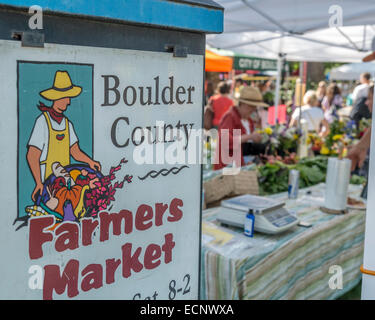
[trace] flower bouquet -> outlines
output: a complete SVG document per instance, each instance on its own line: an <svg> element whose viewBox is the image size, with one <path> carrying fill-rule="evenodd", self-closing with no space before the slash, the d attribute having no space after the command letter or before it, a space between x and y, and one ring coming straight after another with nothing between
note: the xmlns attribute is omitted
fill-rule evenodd
<svg viewBox="0 0 375 320"><path fill-rule="evenodd" d="M311 150L316 154L320 153L321 149L323 145L323 141L322 139L317 133L313 132L309 132L307 139L307 143L311 146Z"/></svg>
<svg viewBox="0 0 375 320"><path fill-rule="evenodd" d="M262 143L267 143L266 154L270 155L279 156L286 156L292 153L296 152L299 137L301 136L300 130L294 127L288 128L284 125L278 125L272 128L268 127L259 131L257 131L263 135Z"/></svg>
<svg viewBox="0 0 375 320"><path fill-rule="evenodd" d="M330 130L329 134L325 137L320 153L324 155L329 155L343 157L346 155L347 147L353 144L357 140L357 136L356 129L351 121L347 122L336 120L330 125Z"/></svg>

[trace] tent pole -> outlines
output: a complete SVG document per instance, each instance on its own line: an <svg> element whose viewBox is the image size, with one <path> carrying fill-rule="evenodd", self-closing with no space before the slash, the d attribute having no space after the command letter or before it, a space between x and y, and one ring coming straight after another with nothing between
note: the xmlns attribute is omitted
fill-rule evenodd
<svg viewBox="0 0 375 320"><path fill-rule="evenodd" d="M302 98L303 93L302 84L303 86L304 72L304 64L305 63L301 62L299 64L299 71L300 85L298 88L299 91L298 96L299 101L298 102L299 111L298 128L301 129L301 127L302 109L301 109L303 102L303 96Z"/></svg>
<svg viewBox="0 0 375 320"><path fill-rule="evenodd" d="M375 262L373 250L375 242L375 236L373 231L375 224L375 217L373 214L369 214L374 211L374 183L373 179L370 178L374 176L374 155L373 153L375 149L375 135L375 131L373 127L371 132L370 149L370 153L368 173L368 179L367 202L365 226L364 251L363 264L361 270L363 274L362 277L362 285L361 300L375 300L375 276L373 272L375 269ZM373 99L373 109L375 105L375 99Z"/></svg>
<svg viewBox="0 0 375 320"><path fill-rule="evenodd" d="M357 50L357 51L361 51L361 50L351 38L346 34L338 27L336 27L336 30L339 31L340 34L348 40L351 45L352 43L353 48Z"/></svg>
<svg viewBox="0 0 375 320"><path fill-rule="evenodd" d="M366 31L367 25L364 25L363 36L362 46L362 50L365 50L366 44Z"/></svg>
<svg viewBox="0 0 375 320"><path fill-rule="evenodd" d="M278 109L280 93L281 74L282 70L282 63L283 57L282 53L279 53L278 55L277 66L277 74L276 81L275 96L274 103L275 107L274 112L274 122L276 126L278 123Z"/></svg>

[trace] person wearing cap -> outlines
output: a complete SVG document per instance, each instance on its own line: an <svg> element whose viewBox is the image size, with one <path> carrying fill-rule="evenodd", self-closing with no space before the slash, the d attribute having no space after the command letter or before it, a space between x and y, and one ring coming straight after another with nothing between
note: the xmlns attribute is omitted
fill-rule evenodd
<svg viewBox="0 0 375 320"><path fill-rule="evenodd" d="M234 140L234 129L240 130L241 134L240 136L241 150L241 166L245 165L246 163L245 159L249 144L256 144L261 142L262 138L261 134L254 132L255 127L254 122L258 120L259 118L257 111L257 107L268 107L268 105L264 102L261 94L258 88L254 87L243 87L240 91L238 99L236 101L236 105L229 109L223 116L219 125L218 134L218 139L214 169L218 170L232 164L233 163L224 163L221 152L226 151L229 157L233 157L235 145L233 142ZM229 137L228 146L222 145L223 135L223 130L227 130ZM222 148L228 149L223 151ZM237 166L240 165L236 163Z"/></svg>
<svg viewBox="0 0 375 320"><path fill-rule="evenodd" d="M80 149L77 137L72 123L63 115L70 103L72 98L78 97L83 89L79 86L73 85L70 77L67 71L57 71L55 74L54 82L52 87L39 93L43 98L52 102L52 106L49 107L40 102L38 107L42 114L36 120L28 143L27 160L36 185L32 194L33 201L35 201L38 194L42 194L43 188L43 183L52 173L52 164L57 162L64 167L70 164L70 155L76 160L87 164L94 170L101 170L101 166L99 162L93 160Z"/></svg>

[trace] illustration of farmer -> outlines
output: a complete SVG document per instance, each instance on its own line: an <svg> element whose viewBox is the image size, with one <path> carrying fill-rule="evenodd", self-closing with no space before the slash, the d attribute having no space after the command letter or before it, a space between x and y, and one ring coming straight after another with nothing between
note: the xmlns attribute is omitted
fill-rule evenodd
<svg viewBox="0 0 375 320"><path fill-rule="evenodd" d="M43 192L43 183L52 174L52 165L57 162L63 167L70 165L70 155L77 161L85 163L92 169L99 171L102 169L100 163L92 159L81 150L79 146L79 141L75 133L73 124L63 115L70 103L72 98L78 97L83 89L79 86L73 85L70 77L67 71L56 71L54 80L53 87L39 93L42 97L52 102L52 106L48 107L41 103L37 106L42 113L36 120L28 143L27 160L36 185L32 193L32 200L36 201L37 196Z"/></svg>

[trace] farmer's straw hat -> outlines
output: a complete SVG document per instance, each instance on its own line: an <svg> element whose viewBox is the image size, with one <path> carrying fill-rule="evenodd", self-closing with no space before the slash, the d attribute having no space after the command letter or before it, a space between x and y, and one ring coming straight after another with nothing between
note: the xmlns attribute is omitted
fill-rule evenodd
<svg viewBox="0 0 375 320"><path fill-rule="evenodd" d="M249 86L248 86L241 88L239 96L237 100L239 102L245 103L245 104L258 107L269 107L269 105L263 102L263 98L261 93L259 89L255 87Z"/></svg>
<svg viewBox="0 0 375 320"><path fill-rule="evenodd" d="M40 92L40 95L45 99L53 101L69 97L76 97L82 92L82 87L73 85L70 77L67 71L56 71L54 80L53 87L46 90Z"/></svg>

